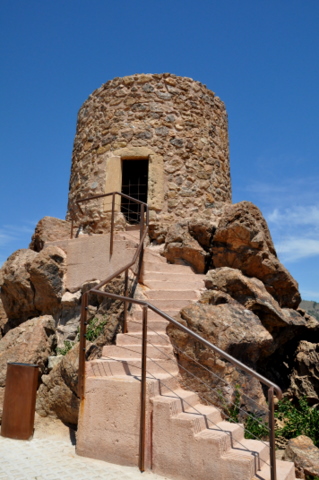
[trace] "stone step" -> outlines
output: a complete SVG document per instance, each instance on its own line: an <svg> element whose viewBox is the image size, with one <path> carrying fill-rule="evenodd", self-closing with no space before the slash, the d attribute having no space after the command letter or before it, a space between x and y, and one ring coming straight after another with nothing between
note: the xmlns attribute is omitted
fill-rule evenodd
<svg viewBox="0 0 319 480"><path fill-rule="evenodd" d="M144 250L144 254L143 258L144 262L148 262L165 263L166 265L167 261L166 258L161 256L158 252L150 250L151 249L147 248Z"/></svg>
<svg viewBox="0 0 319 480"><path fill-rule="evenodd" d="M178 313L181 309L188 305L192 302L191 300L183 299L152 299L151 302L153 305L164 312L169 311Z"/></svg>
<svg viewBox="0 0 319 480"><path fill-rule="evenodd" d="M195 300L199 298L199 294L197 294L195 290L172 290L162 289L160 290L152 290L144 291L145 296L150 299L152 300L156 299L163 300L181 300L186 299L191 300Z"/></svg>
<svg viewBox="0 0 319 480"><path fill-rule="evenodd" d="M295 470L293 462L284 461L280 460L276 460L276 464L277 480L295 480ZM264 464L259 472L258 470L256 477L255 475L252 480L271 480L271 476L270 469L269 465Z"/></svg>
<svg viewBox="0 0 319 480"><path fill-rule="evenodd" d="M126 333L124 334L117 334L116 341L116 346L130 346L141 345L142 341L142 334L134 333L136 334L130 333ZM148 331L147 338L148 345L154 345L158 346L167 345L171 345L169 338L165 333L159 334Z"/></svg>
<svg viewBox="0 0 319 480"><path fill-rule="evenodd" d="M166 328L169 322L168 321L163 319L161 320L149 320L148 318L148 332L156 332L161 333L161 334L166 332ZM128 321L127 325L128 333L142 332L142 322L137 320L138 321L130 320L132 321Z"/></svg>
<svg viewBox="0 0 319 480"><path fill-rule="evenodd" d="M269 463L269 443L256 440L252 439L247 439L243 438L238 442L234 442L233 449L245 449L256 454L256 458L258 459L257 468L261 468L265 463Z"/></svg>
<svg viewBox="0 0 319 480"><path fill-rule="evenodd" d="M148 321L159 320L164 320L164 318L159 314L148 308ZM135 309L132 313L131 316L132 320L137 321L141 321L142 323L142 310ZM170 316L174 317L176 314L176 310L165 310L167 311L163 312ZM154 302L149 302L152 303Z"/></svg>
<svg viewBox="0 0 319 480"><path fill-rule="evenodd" d="M152 281L171 282L175 283L177 289L179 284L181 285L185 283L193 282L195 277L197 281L198 280L204 280L205 276L206 275L198 274L195 276L195 274L170 273L158 272L145 272L142 278L142 283L146 285L148 281Z"/></svg>
<svg viewBox="0 0 319 480"><path fill-rule="evenodd" d="M102 352L102 357L109 357L115 359L127 359L134 358L141 359L142 349L141 345L127 346L122 346L108 345L103 347ZM163 345L159 348L149 345L147 347L147 357L154 359L165 359L174 358L173 353L173 348L171 344L169 345Z"/></svg>
<svg viewBox="0 0 319 480"><path fill-rule="evenodd" d="M166 281L156 280L150 280L147 278L143 278L143 284L151 289L157 290L161 289L178 291L179 290L199 290L205 287L205 282L201 279L197 279L194 274L194 278L190 278L189 280L181 282L175 282L167 280Z"/></svg>
<svg viewBox="0 0 319 480"><path fill-rule="evenodd" d="M176 273L189 274L196 275L191 268L191 267L166 263L160 262L153 262L143 260L143 271L146 272L154 272L159 273L157 272L172 273Z"/></svg>
<svg viewBox="0 0 319 480"><path fill-rule="evenodd" d="M164 395L160 395L153 397L152 402L155 406L156 405L160 404L165 410L169 415L176 416L180 414L186 410L198 404L199 403L199 399L198 395L194 392L182 389L183 388L177 388L172 392L168 392Z"/></svg>
<svg viewBox="0 0 319 480"><path fill-rule="evenodd" d="M215 425L223 420L220 411L216 407L209 405L204 405L200 403L199 403L192 406L190 406L185 409L186 412L204 416L207 420L206 424L206 428L214 428Z"/></svg>
<svg viewBox="0 0 319 480"><path fill-rule="evenodd" d="M141 359L126 359L112 360L103 357L86 363L86 377L124 376L127 375L141 377ZM170 391L170 389L176 389L178 386L178 367L175 360L155 360L147 359L146 366L147 376L151 378L155 377L160 383L160 393L162 394Z"/></svg>

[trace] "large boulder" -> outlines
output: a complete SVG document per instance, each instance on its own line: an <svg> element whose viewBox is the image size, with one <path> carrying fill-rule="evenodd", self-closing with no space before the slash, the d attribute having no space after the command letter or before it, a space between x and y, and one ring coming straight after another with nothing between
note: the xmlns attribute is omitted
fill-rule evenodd
<svg viewBox="0 0 319 480"><path fill-rule="evenodd" d="M214 235L212 249L212 263L215 268L222 267L229 267L241 270L246 276L258 278L263 282L267 290L278 302L281 307L297 308L301 300L297 283L286 269L279 261L276 254L267 224L259 209L251 203L246 201L231 205L226 205L221 219Z"/></svg>
<svg viewBox="0 0 319 480"><path fill-rule="evenodd" d="M30 280L33 286L35 292L34 297L34 305L37 311L41 312L43 314L48 313L55 314L60 305L62 296L64 292L64 277L66 270L66 255L63 250L56 246L49 246L40 252L27 268L30 275Z"/></svg>
<svg viewBox="0 0 319 480"><path fill-rule="evenodd" d="M80 402L78 395L78 371L79 365L78 361L79 355L79 344L76 344L51 371L49 375L42 375L42 383L38 391L37 397L36 410L39 415L44 416L52 416L59 419L68 424L77 424L79 407Z"/></svg>
<svg viewBox="0 0 319 480"><path fill-rule="evenodd" d="M304 340L301 340L297 349L292 372L290 378L291 385L290 388L290 392L295 396L299 398L306 396L309 402L315 404L319 404L319 343L314 344Z"/></svg>
<svg viewBox="0 0 319 480"><path fill-rule="evenodd" d="M260 383L253 377L245 373L202 345L170 323L168 333L173 344L181 367L181 374L184 386L198 392L207 400L224 407L223 401L229 404L234 400L238 384L242 387L241 392L241 401L245 408L261 416L265 413L261 407L265 407L265 400ZM234 301L234 305L226 303L215 305L200 303L190 305L182 309L178 317L178 321L216 346L243 362L253 367L259 359L270 354L273 350L273 342L272 337L255 314ZM207 368L213 373L208 374ZM199 363L205 367L200 367Z"/></svg>
<svg viewBox="0 0 319 480"><path fill-rule="evenodd" d="M48 357L55 348L56 344L55 329L55 322L52 316L45 315L40 317L34 318L25 322L21 325L9 331L0 341L0 398L2 398L5 385L7 368L7 363L12 362L36 364L38 365L41 373L43 373L46 367ZM0 413L2 416L2 402L0 408Z"/></svg>
<svg viewBox="0 0 319 480"><path fill-rule="evenodd" d="M28 268L38 254L32 250L26 249L20 249L13 253L4 264L0 271L0 276L1 298L6 314L10 319L18 319L22 321L28 318L39 315L34 303L34 290L31 284Z"/></svg>
<svg viewBox="0 0 319 480"><path fill-rule="evenodd" d="M207 264L209 259L209 255L191 235L188 231L188 225L186 221L185 223L179 223L172 225L169 229L165 239L165 249L163 254L170 263L175 263L190 265L196 273L204 273L207 268Z"/></svg>
<svg viewBox="0 0 319 480"><path fill-rule="evenodd" d="M63 280L66 269L66 254L59 247L51 246L37 253L29 249L21 249L12 254L5 263L0 271L1 298L6 314L9 319L5 327L6 330L13 328L27 319L44 314L55 314L59 307L64 290L64 285Z"/></svg>
<svg viewBox="0 0 319 480"><path fill-rule="evenodd" d="M39 253L44 247L46 243L58 240L65 240L70 238L71 234L71 223L67 221L52 217L46 216L39 221L35 229L29 248Z"/></svg>
<svg viewBox="0 0 319 480"><path fill-rule="evenodd" d="M301 435L295 438L290 439L284 453L283 459L287 461L293 461L295 464L295 468L296 478L302 479L318 477L319 475L319 449L315 446L310 438L303 435Z"/></svg>

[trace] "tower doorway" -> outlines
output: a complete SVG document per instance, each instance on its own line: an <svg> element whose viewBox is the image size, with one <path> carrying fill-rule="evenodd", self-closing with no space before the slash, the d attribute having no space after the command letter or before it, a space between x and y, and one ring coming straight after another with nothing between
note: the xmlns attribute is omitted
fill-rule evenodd
<svg viewBox="0 0 319 480"><path fill-rule="evenodd" d="M146 203L147 203L148 189L148 173L149 163L148 159L139 160L133 159L135 160L122 160L122 187L121 192L124 194ZM140 217L141 205L130 200L122 197L121 204L121 211L129 224L138 224L140 221Z"/></svg>

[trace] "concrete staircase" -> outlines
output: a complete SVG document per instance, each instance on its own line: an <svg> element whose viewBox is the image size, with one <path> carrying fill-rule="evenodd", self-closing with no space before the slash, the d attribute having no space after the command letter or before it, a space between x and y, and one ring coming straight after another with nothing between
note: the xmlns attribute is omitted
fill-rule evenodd
<svg viewBox="0 0 319 480"><path fill-rule="evenodd" d="M210 406L202 405L196 393L182 389L178 382L178 366L175 359L172 346L166 333L167 320L148 309L147 385L146 432L146 467L155 473L179 480L270 480L269 447L262 442L245 439L242 426L224 421L218 409ZM86 374L85 399L81 405L77 443L77 454L125 465L138 465L142 321L142 311L135 307L130 314L127 334L117 334L116 345L103 347L102 358L87 363ZM141 287L144 295L148 301L172 317L191 301L196 301L200 294L200 289L204 287L203 276L194 274L189 266L167 264L164 258L151 248L146 248L144 256ZM294 467L292 463L277 461L277 480L295 480Z"/></svg>

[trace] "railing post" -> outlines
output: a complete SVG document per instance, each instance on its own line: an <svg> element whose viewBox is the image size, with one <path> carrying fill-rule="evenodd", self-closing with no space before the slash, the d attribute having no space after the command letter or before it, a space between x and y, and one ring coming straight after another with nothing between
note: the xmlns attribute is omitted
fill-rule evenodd
<svg viewBox="0 0 319 480"><path fill-rule="evenodd" d="M82 400L84 395L85 366L85 361L86 339L87 316L88 300L88 291L82 295L81 310L80 328L79 363L78 386L78 394L80 399Z"/></svg>
<svg viewBox="0 0 319 480"><path fill-rule="evenodd" d="M271 480L277 480L276 471L276 465L275 442L275 433L274 410L274 388L270 387L268 390L268 397L269 419L269 438L270 458Z"/></svg>
<svg viewBox="0 0 319 480"><path fill-rule="evenodd" d="M113 253L113 244L114 226L114 219L115 201L115 194L113 191L112 196L112 206L111 223L110 241L110 257Z"/></svg>
<svg viewBox="0 0 319 480"><path fill-rule="evenodd" d="M141 390L140 423L140 433L139 456L139 468L141 472L145 471L145 454L146 432L146 372L147 350L147 306L143 306L143 324L142 347L142 358L141 381Z"/></svg>
<svg viewBox="0 0 319 480"><path fill-rule="evenodd" d="M123 329L123 333L127 333L127 314L128 306L127 301L124 301L124 316ZM128 269L126 269L125 272L124 291L124 296L127 297L128 295Z"/></svg>
<svg viewBox="0 0 319 480"><path fill-rule="evenodd" d="M141 204L140 215L140 240L141 240L143 235L144 229L144 204Z"/></svg>

